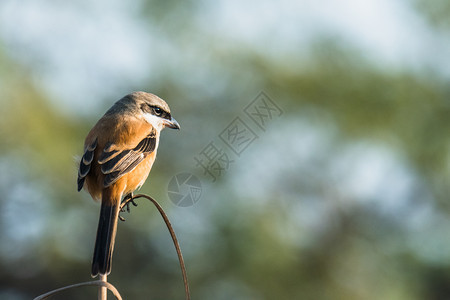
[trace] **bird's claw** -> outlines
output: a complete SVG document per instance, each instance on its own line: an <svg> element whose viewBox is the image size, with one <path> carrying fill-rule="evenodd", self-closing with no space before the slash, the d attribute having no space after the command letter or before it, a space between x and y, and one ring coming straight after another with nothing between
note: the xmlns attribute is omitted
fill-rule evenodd
<svg viewBox="0 0 450 300"><path fill-rule="evenodd" d="M135 201L134 203L133 194L131 193L127 195L126 195L122 202L123 203L125 203L122 207L120 211L123 212L125 212L125 208L123 207L126 207L126 210L129 214L130 212L130 201L133 205L133 206L137 207L137 203ZM122 221L126 221L124 220L126 219L119 215L119 219Z"/></svg>
<svg viewBox="0 0 450 300"><path fill-rule="evenodd" d="M130 199L132 200L130 200L125 204L126 208L126 210L129 214L130 212L130 203L132 203L136 208L137 204L133 201L135 200ZM125 211L123 208L122 211Z"/></svg>

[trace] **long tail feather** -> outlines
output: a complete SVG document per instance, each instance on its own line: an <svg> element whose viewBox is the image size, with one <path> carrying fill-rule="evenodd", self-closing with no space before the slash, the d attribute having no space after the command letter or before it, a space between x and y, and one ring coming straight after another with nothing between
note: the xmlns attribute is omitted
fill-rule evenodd
<svg viewBox="0 0 450 300"><path fill-rule="evenodd" d="M117 227L119 211L119 204L113 205L105 201L102 201L101 209L94 251L91 274L94 277L99 274L104 275L108 275L111 271L111 264Z"/></svg>

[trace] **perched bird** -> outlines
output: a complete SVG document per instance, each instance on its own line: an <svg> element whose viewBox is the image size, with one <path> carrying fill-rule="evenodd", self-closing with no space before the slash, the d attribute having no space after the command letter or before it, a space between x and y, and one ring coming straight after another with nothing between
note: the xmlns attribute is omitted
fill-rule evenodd
<svg viewBox="0 0 450 300"><path fill-rule="evenodd" d="M144 184L155 160L161 131L165 127L180 129L178 122L171 116L170 109L166 102L153 94L142 92L134 92L117 101L94 126L86 137L84 147L84 153L81 159L78 174L78 192L84 187L95 200L101 200L101 207L91 271L92 276L107 275L111 272L111 264L120 206L122 199L132 196L133 192Z"/></svg>

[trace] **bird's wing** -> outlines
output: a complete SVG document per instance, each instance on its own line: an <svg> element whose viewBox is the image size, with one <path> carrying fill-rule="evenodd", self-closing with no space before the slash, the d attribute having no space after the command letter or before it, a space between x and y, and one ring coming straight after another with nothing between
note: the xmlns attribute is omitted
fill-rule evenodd
<svg viewBox="0 0 450 300"><path fill-rule="evenodd" d="M98 139L95 139L91 144L87 145L87 146L83 155L81 159L78 174L77 185L78 183L78 191L80 191L83 187L85 179L91 168L91 164L93 160L94 156L94 153L98 143Z"/></svg>
<svg viewBox="0 0 450 300"><path fill-rule="evenodd" d="M98 161L101 167L101 171L105 176L103 184L103 187L107 187L116 181L125 174L131 171L151 153L155 150L157 138L155 129L152 132L139 142L138 145L131 149L122 149L118 150L113 144L107 144L99 156Z"/></svg>

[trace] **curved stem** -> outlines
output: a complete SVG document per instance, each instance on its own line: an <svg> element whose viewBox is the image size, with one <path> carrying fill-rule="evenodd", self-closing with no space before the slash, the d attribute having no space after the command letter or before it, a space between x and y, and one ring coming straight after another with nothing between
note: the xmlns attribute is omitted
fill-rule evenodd
<svg viewBox="0 0 450 300"><path fill-rule="evenodd" d="M113 292L114 296L119 300L123 300L120 294L116 288L111 284L105 281L99 280L95 281L93 281L75 284L57 289L41 295L33 299L36 300L41 300L46 299L51 296L68 289L80 287L85 286L98 286L105 287Z"/></svg>
<svg viewBox="0 0 450 300"><path fill-rule="evenodd" d="M122 209L126 204L135 199L144 198L152 202L158 210L162 217L168 229L170 234L178 256L179 261L183 279L184 283L186 300L190 300L190 294L188 281L187 274L181 250L175 233L169 219L168 218L163 209L156 200L151 197L144 194L139 194L126 199L121 205L120 209Z"/></svg>

